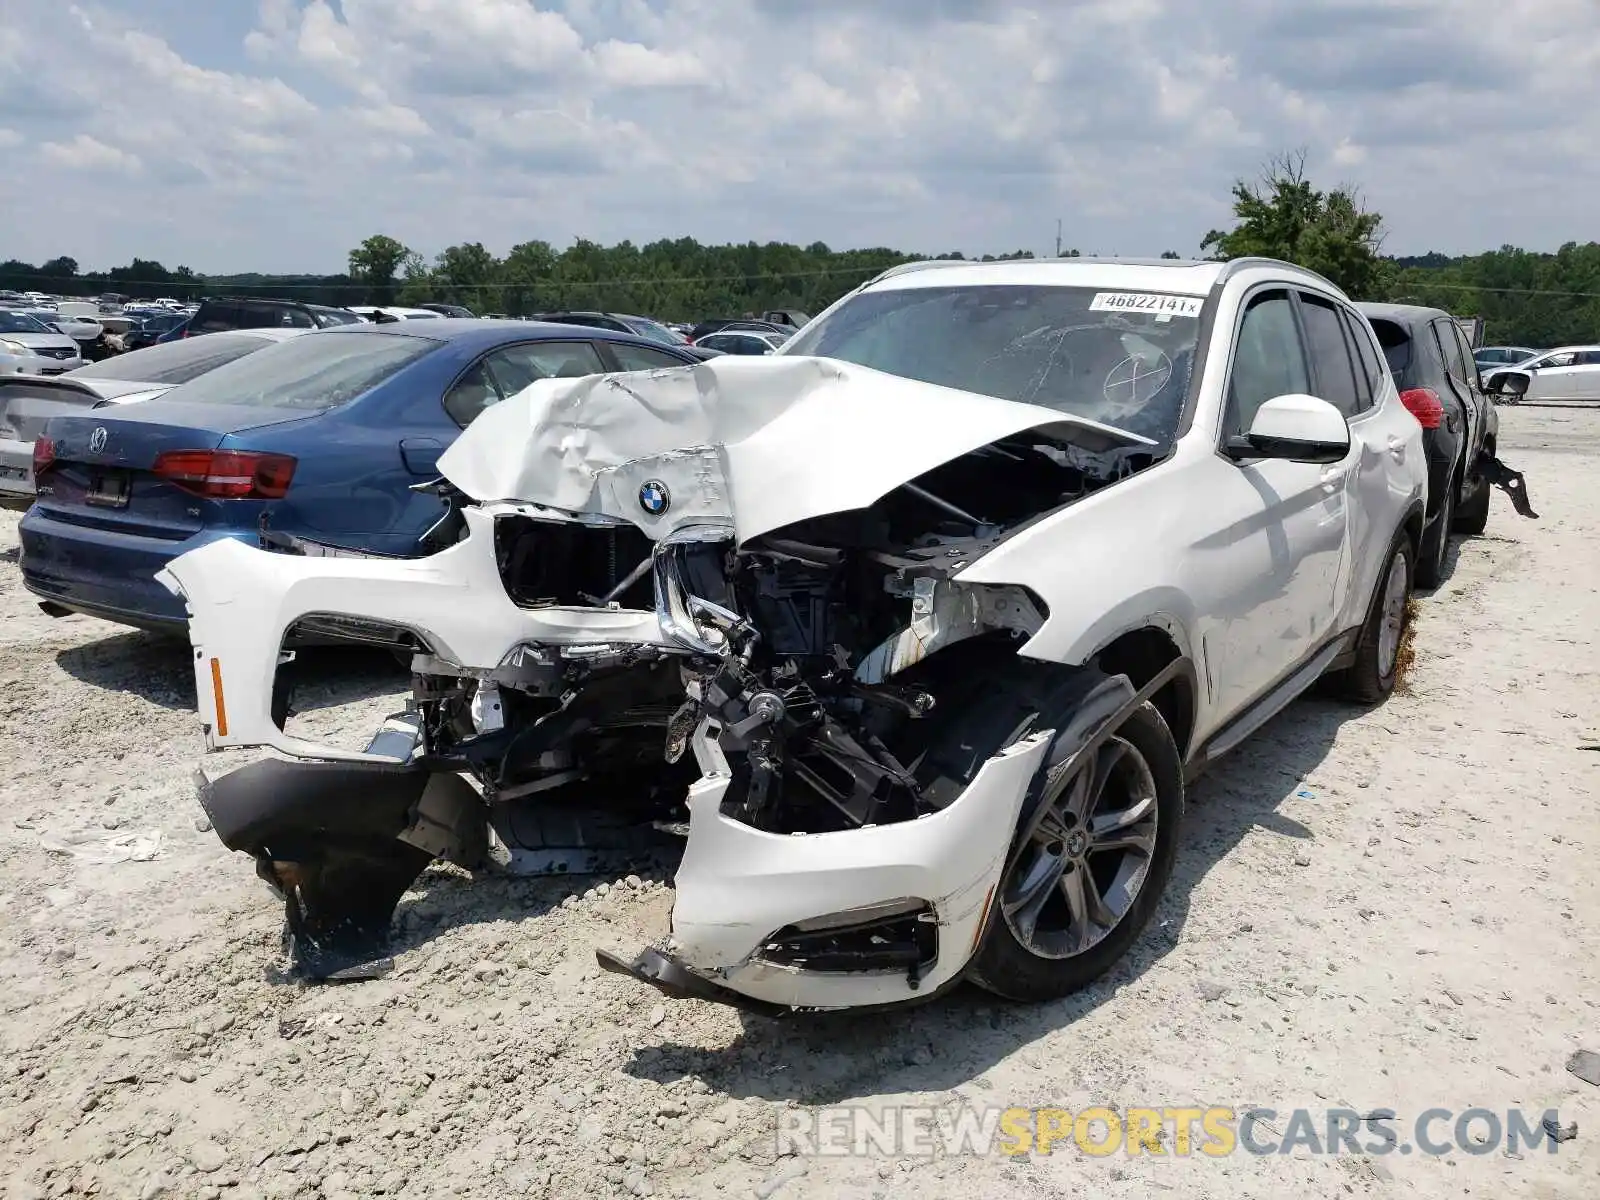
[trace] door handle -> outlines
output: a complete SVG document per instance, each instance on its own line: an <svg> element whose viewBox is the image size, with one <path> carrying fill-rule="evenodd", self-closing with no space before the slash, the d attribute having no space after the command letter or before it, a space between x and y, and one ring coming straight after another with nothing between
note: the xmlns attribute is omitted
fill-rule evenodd
<svg viewBox="0 0 1600 1200"><path fill-rule="evenodd" d="M442 444L435 438L407 438L400 441L399 447L405 467L412 474L423 476L432 476L437 474L437 461L443 450Z"/></svg>
<svg viewBox="0 0 1600 1200"><path fill-rule="evenodd" d="M1340 489L1349 473L1348 468L1334 467L1323 471L1320 477L1320 482L1325 493L1331 494Z"/></svg>
<svg viewBox="0 0 1600 1200"><path fill-rule="evenodd" d="M1395 435L1391 434L1388 438L1387 443L1390 454L1398 460L1403 460L1406 452L1406 443Z"/></svg>

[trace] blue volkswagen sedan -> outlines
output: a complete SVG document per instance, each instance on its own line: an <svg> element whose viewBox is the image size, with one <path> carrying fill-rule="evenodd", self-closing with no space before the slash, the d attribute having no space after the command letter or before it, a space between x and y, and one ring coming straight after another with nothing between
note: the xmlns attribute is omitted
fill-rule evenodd
<svg viewBox="0 0 1600 1200"><path fill-rule="evenodd" d="M424 553L420 540L445 512L439 496L412 486L436 478L438 456L480 412L538 379L677 366L700 361L689 349L610 331L530 322L441 319L343 327L309 333L225 365L148 402L49 420L33 448L38 497L20 524L24 584L53 616L79 612L134 627L183 633L187 617L182 602L153 579L172 558L220 537L309 544L323 550L402 556Z"/></svg>

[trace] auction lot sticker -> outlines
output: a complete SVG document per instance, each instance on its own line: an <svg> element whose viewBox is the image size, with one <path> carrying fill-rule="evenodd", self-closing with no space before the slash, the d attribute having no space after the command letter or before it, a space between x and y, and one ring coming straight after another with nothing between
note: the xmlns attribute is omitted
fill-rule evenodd
<svg viewBox="0 0 1600 1200"><path fill-rule="evenodd" d="M1090 311L1111 311L1148 313L1157 315L1199 318L1202 302L1199 297L1152 293L1097 293L1088 306Z"/></svg>

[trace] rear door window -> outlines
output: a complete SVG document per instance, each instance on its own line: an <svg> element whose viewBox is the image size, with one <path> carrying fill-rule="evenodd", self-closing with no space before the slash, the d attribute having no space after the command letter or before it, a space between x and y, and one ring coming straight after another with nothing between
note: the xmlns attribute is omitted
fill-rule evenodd
<svg viewBox="0 0 1600 1200"><path fill-rule="evenodd" d="M602 373L607 370L594 346L588 342L533 342L504 347L487 355L464 374L448 391L443 402L449 416L464 428L490 406L516 394L535 381L546 378L573 378Z"/></svg>
<svg viewBox="0 0 1600 1200"><path fill-rule="evenodd" d="M652 370L687 365L685 361L676 356L659 350L627 343L614 342L607 345L622 371Z"/></svg>
<svg viewBox="0 0 1600 1200"><path fill-rule="evenodd" d="M1347 417L1355 416L1362 408L1356 386L1356 370L1337 307L1331 302L1310 294L1300 293L1301 311L1308 352L1318 396L1331 404Z"/></svg>
<svg viewBox="0 0 1600 1200"><path fill-rule="evenodd" d="M538 379L547 378L575 378L604 372L606 368L593 344L587 341L568 342L532 342L505 347L490 354L488 361L496 379L507 396L514 394Z"/></svg>
<svg viewBox="0 0 1600 1200"><path fill-rule="evenodd" d="M443 404L448 416L464 429L489 407L505 398L482 360L467 371L449 390L444 397Z"/></svg>

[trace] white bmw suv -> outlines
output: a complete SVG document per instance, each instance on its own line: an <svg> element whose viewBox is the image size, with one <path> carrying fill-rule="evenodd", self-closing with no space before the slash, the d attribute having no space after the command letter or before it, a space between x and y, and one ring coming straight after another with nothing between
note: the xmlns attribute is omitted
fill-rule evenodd
<svg viewBox="0 0 1600 1200"><path fill-rule="evenodd" d="M844 297L771 357L721 357L690 368L540 381L481 415L439 462L462 505L444 549L411 560L293 557L224 540L177 559L161 578L188 601L201 713L211 747L267 745L308 762L265 761L205 782L201 797L224 844L250 853L287 896L289 923L317 974L381 948L394 902L433 854L471 865L519 824L504 812L562 795L597 804L640 776L677 781L668 800L688 828L667 944L601 962L666 990L775 1011L875 1006L928 997L965 979L1019 1000L1057 997L1094 981L1130 947L1155 909L1173 866L1187 782L1323 676L1360 703L1381 701L1393 688L1427 496L1421 427L1401 403L1370 325L1327 279L1281 262L1182 263L1084 260L917 264L891 271ZM287 637L310 622L406 637L416 649L413 708L359 754L289 736L270 696Z"/></svg>

